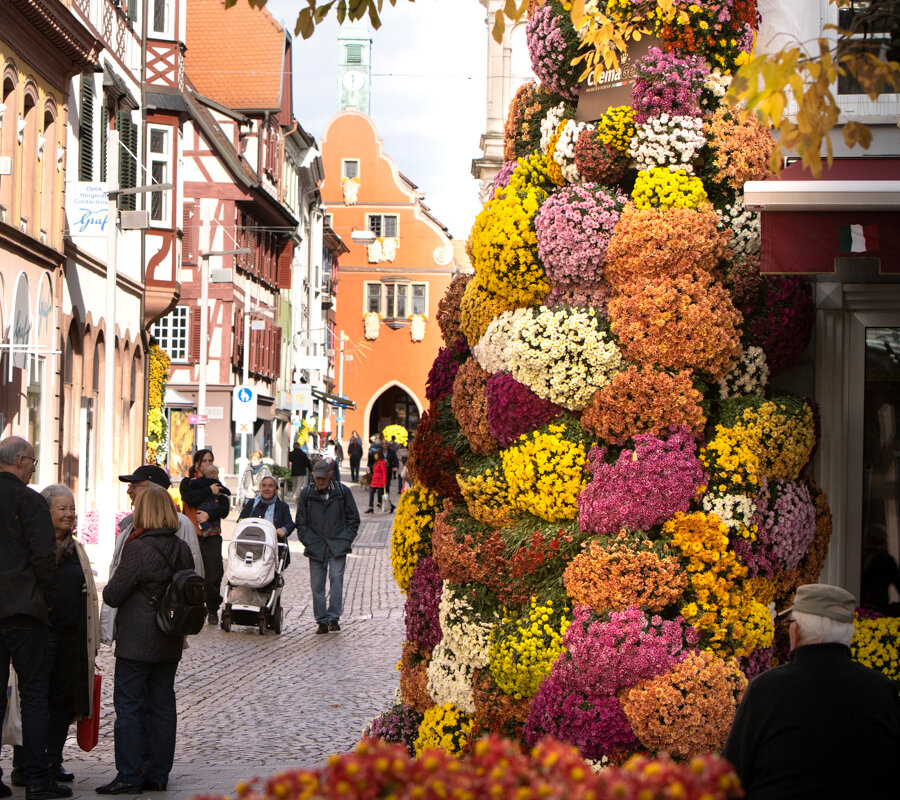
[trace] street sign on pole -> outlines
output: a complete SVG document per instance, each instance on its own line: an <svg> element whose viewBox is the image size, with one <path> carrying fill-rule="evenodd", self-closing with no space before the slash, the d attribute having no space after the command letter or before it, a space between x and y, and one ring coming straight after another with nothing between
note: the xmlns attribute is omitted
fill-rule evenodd
<svg viewBox="0 0 900 800"><path fill-rule="evenodd" d="M255 423L257 416L257 393L255 387L244 385L234 386L233 392L232 405L232 421L236 423Z"/></svg>
<svg viewBox="0 0 900 800"><path fill-rule="evenodd" d="M299 384L294 384L291 390L291 401L292 411L296 413L300 413L304 412L311 413L312 409L312 395L310 386Z"/></svg>
<svg viewBox="0 0 900 800"><path fill-rule="evenodd" d="M236 430L236 434L241 435L247 434L248 435L253 435L253 422L235 422Z"/></svg>
<svg viewBox="0 0 900 800"><path fill-rule="evenodd" d="M191 425L204 425L207 423L208 419L207 415L203 414L188 414L188 423Z"/></svg>

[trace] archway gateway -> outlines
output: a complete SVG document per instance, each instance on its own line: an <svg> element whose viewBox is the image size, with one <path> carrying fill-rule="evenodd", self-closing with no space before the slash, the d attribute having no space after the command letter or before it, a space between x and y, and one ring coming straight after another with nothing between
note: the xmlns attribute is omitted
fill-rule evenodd
<svg viewBox="0 0 900 800"><path fill-rule="evenodd" d="M368 427L370 438L383 430L390 424L399 424L411 432L415 430L418 425L420 416L417 404L411 395L399 386L394 385L386 389L380 394L372 405L369 416Z"/></svg>

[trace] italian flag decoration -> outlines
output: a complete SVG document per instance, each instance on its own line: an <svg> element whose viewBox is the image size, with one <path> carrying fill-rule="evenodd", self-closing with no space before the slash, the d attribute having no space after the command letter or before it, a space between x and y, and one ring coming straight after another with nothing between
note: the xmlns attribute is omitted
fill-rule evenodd
<svg viewBox="0 0 900 800"><path fill-rule="evenodd" d="M839 248L839 253L859 253L874 252L879 250L878 229L877 225L873 224L867 225L854 224L841 226L839 230L840 239Z"/></svg>

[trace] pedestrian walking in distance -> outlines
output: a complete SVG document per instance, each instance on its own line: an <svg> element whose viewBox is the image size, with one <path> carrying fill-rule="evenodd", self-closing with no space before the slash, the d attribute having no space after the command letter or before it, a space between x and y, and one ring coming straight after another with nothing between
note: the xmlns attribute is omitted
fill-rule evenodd
<svg viewBox="0 0 900 800"><path fill-rule="evenodd" d="M339 620L342 612L344 575L346 560L358 532L360 517L350 489L335 479L332 462L322 459L314 464L312 472L314 484L302 490L296 513L296 525L298 537L304 546L304 555L309 559L310 577L314 615L317 625L316 634L324 634L340 630ZM326 600L326 580L330 586Z"/></svg>
<svg viewBox="0 0 900 800"><path fill-rule="evenodd" d="M845 800L852 798L887 800L900 796L897 768L900 754L900 700L895 686L886 676L852 660L849 645L853 637L856 600L851 593L837 586L809 584L798 587L792 607L783 612L791 615L789 633L791 650L789 663L760 674L750 684L739 707L723 753L738 773L748 800Z"/></svg>
<svg viewBox="0 0 900 800"><path fill-rule="evenodd" d="M22 768L27 800L45 800L72 796L72 789L59 783L52 777L47 755L49 642L49 613L55 606L57 594L56 551L54 528L46 500L27 485L38 465L33 446L24 438L13 436L0 441L0 684L4 689L8 685L10 662L18 677L22 724ZM0 779L0 797L11 796L11 789Z"/></svg>
<svg viewBox="0 0 900 800"><path fill-rule="evenodd" d="M296 503L302 490L305 488L308 482L308 474L312 466L308 455L302 448L299 442L295 442L288 458L291 472L293 488L293 498Z"/></svg>

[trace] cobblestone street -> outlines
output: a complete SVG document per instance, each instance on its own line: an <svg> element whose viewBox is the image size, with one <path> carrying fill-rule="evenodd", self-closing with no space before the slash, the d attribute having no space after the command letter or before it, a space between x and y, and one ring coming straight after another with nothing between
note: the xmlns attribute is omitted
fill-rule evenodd
<svg viewBox="0 0 900 800"><path fill-rule="evenodd" d="M360 532L347 564L342 632L315 635L306 559L294 534L291 538L292 563L285 573L284 633L260 636L256 628L234 626L229 634L210 625L193 637L177 672L176 687L179 716L175 761L167 794L147 795L177 800L203 794L234 794L235 782L257 776L266 777L285 768L320 765L330 754L353 748L366 724L392 702L400 678L396 668L404 641L403 596L393 580L390 563L390 532L393 514L363 515ZM115 777L113 735L114 712L112 702L114 659L110 648L102 646L98 661L104 675L99 745L90 753L80 751L72 734L65 748L66 767L76 775L75 797L98 797L93 789ZM364 491L353 487L361 514L368 504ZM4 747L2 761L7 778L12 752ZM14 798L25 797L25 789L14 789ZM223 531L227 543L234 523Z"/></svg>

